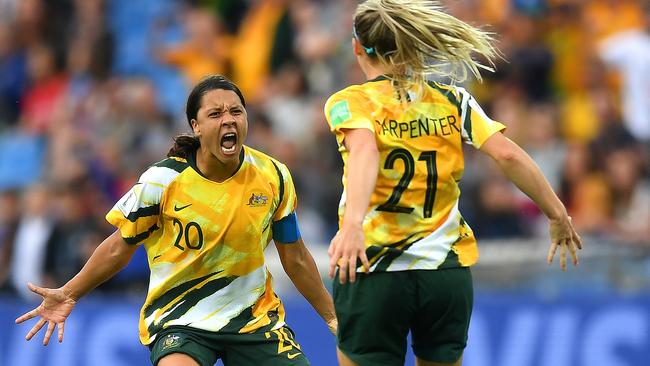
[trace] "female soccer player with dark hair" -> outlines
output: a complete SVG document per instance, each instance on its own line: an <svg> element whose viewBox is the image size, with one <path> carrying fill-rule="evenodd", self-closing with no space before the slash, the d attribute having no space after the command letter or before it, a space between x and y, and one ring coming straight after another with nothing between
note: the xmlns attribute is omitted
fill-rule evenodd
<svg viewBox="0 0 650 366"><path fill-rule="evenodd" d="M427 81L427 74L433 73L461 80L470 72L480 78L479 69L487 68L472 58L475 53L490 61L497 55L489 35L445 13L436 1L418 0L368 0L358 6L354 19L352 46L358 62L368 81L360 85L353 85L332 95L325 105L325 115L338 143L344 163L344 190L339 210L340 228L330 245L330 276L339 275L334 287L334 299L339 325L337 340L340 365L400 365L404 363L407 335L410 331L418 365L460 365L465 346L473 301L472 279L469 267L476 262L478 255L475 237L458 210L459 185L463 170L462 144L467 143L493 158L508 178L533 200L549 219L551 243L548 258L549 264L559 246L561 267L565 270L567 250L577 265L576 247L581 249L581 241L574 229L564 207L536 165L524 151L500 132L506 127L486 116L472 96L464 88Z"/></svg>
<svg viewBox="0 0 650 366"><path fill-rule="evenodd" d="M243 145L248 127L244 98L237 86L223 76L210 76L198 83L188 97L186 115L194 134L177 137L166 159L150 167L140 178L137 184L119 200L107 215L107 220L119 229L103 241L80 272L60 289L48 289L29 284L30 289L44 298L41 306L16 319L19 323L37 316L41 318L26 336L29 341L47 322L44 344L48 343L54 329L58 325L58 341L62 342L65 321L79 298L120 271L129 261L139 244L145 246L151 271L148 294L140 314L139 326L141 343L150 347L152 364L163 366L186 365L212 366L220 358L227 365L309 365L286 322L283 304L273 290L271 276L265 265L264 250L272 238L275 242L283 267L294 284L327 323L332 331L337 331L332 300L321 280L313 259L302 241L295 212L297 199L291 176L286 166L266 155Z"/></svg>

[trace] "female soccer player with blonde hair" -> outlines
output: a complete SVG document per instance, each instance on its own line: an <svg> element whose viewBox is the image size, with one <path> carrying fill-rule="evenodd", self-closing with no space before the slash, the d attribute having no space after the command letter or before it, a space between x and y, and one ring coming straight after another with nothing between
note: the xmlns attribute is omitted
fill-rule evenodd
<svg viewBox="0 0 650 366"><path fill-rule="evenodd" d="M547 261L551 262L559 246L561 268L566 269L566 252L570 252L574 265L578 262L575 248L581 248L581 242L564 207L536 165L522 149L500 133L506 127L486 116L473 97L463 88L427 81L427 74L439 74L461 81L470 72L480 79L479 69L488 69L496 53L489 35L445 13L436 1L416 0L368 0L358 6L354 19L352 46L358 62L368 81L360 85L353 85L332 95L326 103L325 112L329 125L337 140L344 163L344 190L339 211L341 228L330 244L330 276L334 277L337 265L339 281L334 283L334 301L339 324L337 339L339 360L342 365L398 365L404 363L407 335L410 330L418 365L460 365L466 341L473 300L472 280L469 267L477 261L478 255L474 234L458 211L459 183L464 168L462 143L470 144L493 158L507 177L534 201L549 219L551 243ZM473 55L481 55L488 67L475 60Z"/></svg>

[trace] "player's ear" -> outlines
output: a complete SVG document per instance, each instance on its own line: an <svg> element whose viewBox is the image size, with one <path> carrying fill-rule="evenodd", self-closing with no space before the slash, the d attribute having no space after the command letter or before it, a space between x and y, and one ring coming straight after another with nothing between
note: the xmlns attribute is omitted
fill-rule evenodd
<svg viewBox="0 0 650 366"><path fill-rule="evenodd" d="M365 52L359 41L355 38L353 36L352 41L352 45L353 51L356 56L360 56L364 54L365 54Z"/></svg>
<svg viewBox="0 0 650 366"><path fill-rule="evenodd" d="M201 135L200 128L197 120L196 119L192 119L190 122L194 133L197 137Z"/></svg>

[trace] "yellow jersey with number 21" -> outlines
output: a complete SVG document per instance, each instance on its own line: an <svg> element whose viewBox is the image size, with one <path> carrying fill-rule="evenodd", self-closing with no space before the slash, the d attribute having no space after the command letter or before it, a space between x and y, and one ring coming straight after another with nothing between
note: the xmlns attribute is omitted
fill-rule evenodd
<svg viewBox="0 0 650 366"><path fill-rule="evenodd" d="M353 85L332 95L325 104L325 114L331 131L335 134L344 163L343 185L344 189L339 207L339 219L342 220L346 202L347 151L343 143L346 129L364 128L374 132L380 156L380 166L376 184L363 225L366 241L366 252L373 272L449 268L470 266L478 260L478 252L474 235L458 210L459 186L464 167L462 142L478 148L493 134L503 130L505 126L487 117L473 97L464 88L429 82L423 92L408 91L401 96L388 78L383 76L360 85Z"/></svg>

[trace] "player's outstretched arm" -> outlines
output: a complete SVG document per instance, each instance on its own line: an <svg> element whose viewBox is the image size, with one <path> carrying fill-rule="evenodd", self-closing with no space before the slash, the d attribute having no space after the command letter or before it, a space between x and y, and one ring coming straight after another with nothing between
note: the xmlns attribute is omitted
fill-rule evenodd
<svg viewBox="0 0 650 366"><path fill-rule="evenodd" d="M56 327L58 327L58 341L63 342L64 323L74 307L78 299L102 283L109 279L127 265L138 246L127 244L122 238L118 230L102 242L97 248L79 273L65 285L57 289L51 289L36 286L30 283L28 285L29 289L44 298L39 306L16 319L17 324L36 317L41 317L26 336L26 340L30 340L47 323L43 345L47 345Z"/></svg>
<svg viewBox="0 0 650 366"><path fill-rule="evenodd" d="M309 251L305 246L303 241L300 237L295 243L276 243L276 247L283 267L293 284L324 320L333 334L336 334L337 328L337 321L332 298L323 283L315 262Z"/></svg>
<svg viewBox="0 0 650 366"><path fill-rule="evenodd" d="M480 150L492 157L508 178L523 192L531 198L548 218L550 222L550 233L551 243L547 259L548 263L552 263L557 247L560 247L560 267L566 271L566 252L569 251L574 265L578 265L578 256L575 248L582 249L582 240L575 230L564 206L555 193L537 165L527 153L516 144L500 133L496 133L485 141Z"/></svg>

